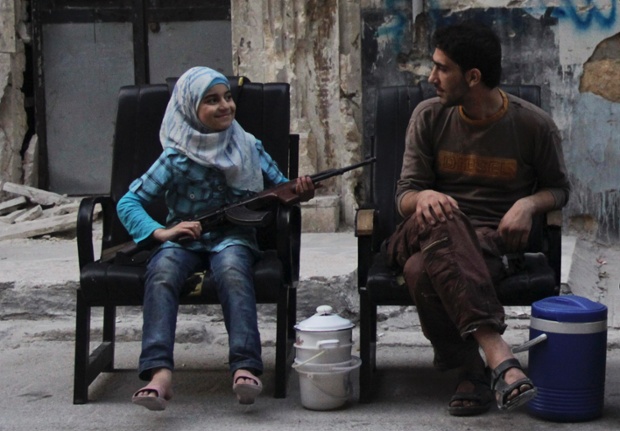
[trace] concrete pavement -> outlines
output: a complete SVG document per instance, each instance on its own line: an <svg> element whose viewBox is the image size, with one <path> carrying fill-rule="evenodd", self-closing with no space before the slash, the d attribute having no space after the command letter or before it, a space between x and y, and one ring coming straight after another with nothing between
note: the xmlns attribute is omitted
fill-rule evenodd
<svg viewBox="0 0 620 431"><path fill-rule="evenodd" d="M123 309L118 316L119 334L124 341L118 343L116 361L119 371L101 376L91 385L89 405L72 405L73 361L73 291L78 283L75 245L71 239L49 239L0 242L0 376L3 392L0 402L0 431L43 430L106 430L129 429L162 430L240 430L248 428L259 430L313 430L330 428L340 430L505 430L509 428L540 430L614 430L620 422L620 344L617 321L619 275L614 263L619 251L566 237L563 280L566 289L600 300L610 309L604 417L591 422L558 424L530 416L525 409L509 413L501 413L494 409L483 417L457 418L447 415L446 406L454 388L455 374L436 372L432 366L432 349L420 332L415 309L396 307L381 309L384 320L379 324L378 363L380 384L373 404L359 404L356 400L356 374L352 375L355 390L345 408L327 412L310 411L301 406L298 376L295 371L291 372L287 399L273 399L274 323L266 315L260 320L266 373L263 379L265 391L254 406L244 407L235 402L226 365L227 349L223 325L217 313L190 313L181 315L179 324L180 340L176 348L178 369L175 375L175 395L166 412L150 412L130 404L130 394L141 385L135 371L139 348L139 312ZM302 241L302 278L299 289L301 303L299 320L308 317L320 298L355 320L354 270L356 265L355 240L352 233L304 234ZM528 307L514 307L509 310L507 340L515 346L528 339ZM355 329L353 355L357 352L358 333ZM319 297L304 294L304 290L318 290ZM518 358L527 365L527 353L520 353ZM268 307L260 313L269 314Z"/></svg>

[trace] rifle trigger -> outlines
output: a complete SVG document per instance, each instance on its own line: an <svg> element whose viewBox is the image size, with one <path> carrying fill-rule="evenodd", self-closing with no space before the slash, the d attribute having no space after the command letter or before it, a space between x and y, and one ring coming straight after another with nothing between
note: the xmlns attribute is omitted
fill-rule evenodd
<svg viewBox="0 0 620 431"><path fill-rule="evenodd" d="M251 210L244 206L236 206L225 211L226 219L231 223L244 226L251 226L264 227L270 224L273 219L273 211L265 210L261 211Z"/></svg>

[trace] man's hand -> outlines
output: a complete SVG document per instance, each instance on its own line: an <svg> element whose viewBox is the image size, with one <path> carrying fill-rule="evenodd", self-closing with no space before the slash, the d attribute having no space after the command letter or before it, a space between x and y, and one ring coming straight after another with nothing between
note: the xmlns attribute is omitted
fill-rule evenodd
<svg viewBox="0 0 620 431"><path fill-rule="evenodd" d="M515 252L522 251L527 247L530 232L532 227L532 222L535 211L535 204L529 199L525 198L517 201L503 217L498 227L498 233L504 242L508 252Z"/></svg>
<svg viewBox="0 0 620 431"><path fill-rule="evenodd" d="M181 238L188 239L197 239L201 236L202 228L200 222L196 221L183 221L171 227L167 228L156 229L152 234L155 239L161 242L174 241Z"/></svg>
<svg viewBox="0 0 620 431"><path fill-rule="evenodd" d="M313 182L309 176L304 176L296 178L295 192L299 197L300 201L304 202L309 200L313 198L315 193L315 186Z"/></svg>
<svg viewBox="0 0 620 431"><path fill-rule="evenodd" d="M456 200L449 196L433 190L425 190L415 194L415 217L420 228L424 228L428 224L433 226L437 223L442 223L449 219L453 219L453 211L459 208Z"/></svg>

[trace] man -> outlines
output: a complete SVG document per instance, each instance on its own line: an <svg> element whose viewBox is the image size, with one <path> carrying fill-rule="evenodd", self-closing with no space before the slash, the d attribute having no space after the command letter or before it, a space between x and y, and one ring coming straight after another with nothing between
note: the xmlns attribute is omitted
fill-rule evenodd
<svg viewBox="0 0 620 431"><path fill-rule="evenodd" d="M436 87L437 97L420 103L414 111L409 125L401 175L397 185L396 200L398 210L405 219L386 243L390 263L402 267L406 283L416 304L424 334L432 342L435 353L435 366L442 370L459 369L459 383L449 405L449 414L462 416L484 413L490 408L494 395L499 409L509 409L523 404L535 396L536 388L526 376L502 336L505 329L504 311L496 296L493 283L503 278L501 256L526 250L534 218L566 204L570 189L564 163L559 132L551 119L538 107L498 89L501 72L501 45L498 37L485 26L462 24L439 29L434 36L433 68L428 81Z"/></svg>

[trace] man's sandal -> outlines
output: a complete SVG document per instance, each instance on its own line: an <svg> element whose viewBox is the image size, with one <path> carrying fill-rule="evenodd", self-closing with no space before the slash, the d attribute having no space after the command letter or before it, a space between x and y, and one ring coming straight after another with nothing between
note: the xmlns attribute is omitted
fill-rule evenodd
<svg viewBox="0 0 620 431"><path fill-rule="evenodd" d="M470 416L482 414L488 411L493 401L493 393L490 386L488 376L477 374L466 373L461 376L457 388L463 381L470 381L474 386L474 390L470 392L456 392L450 400L448 408L449 414L453 416ZM453 402L465 402L474 403L471 405L459 405L453 406Z"/></svg>
<svg viewBox="0 0 620 431"><path fill-rule="evenodd" d="M512 368L516 368L523 370L518 360L513 357L503 362L493 370L492 385L493 390L496 392L498 409L503 410L510 410L526 403L536 396L537 390L532 381L526 377L509 384L504 380L504 376L507 371ZM519 391L519 394L511 398L510 397L514 390ZM521 392L521 386L529 386L529 388Z"/></svg>

